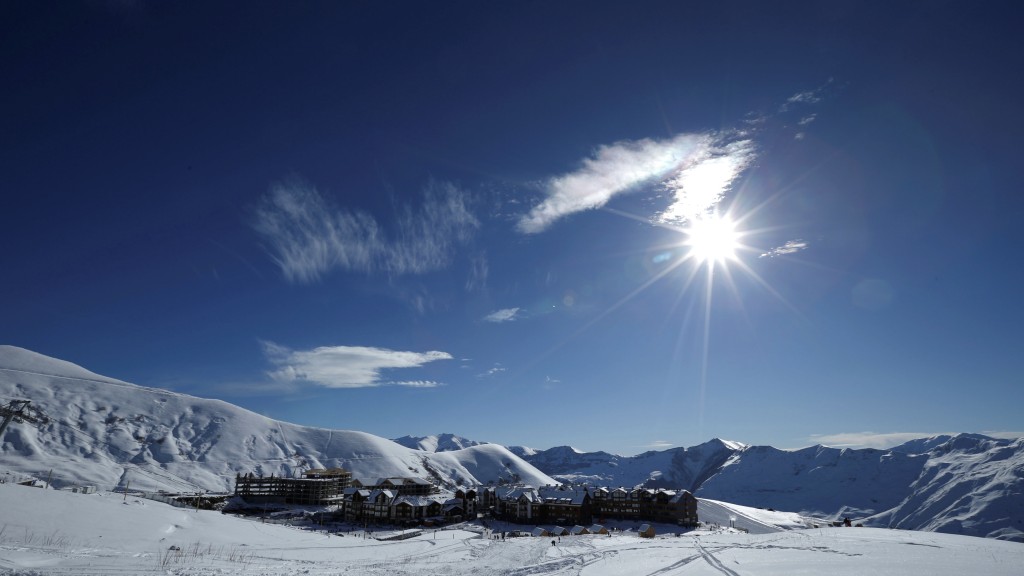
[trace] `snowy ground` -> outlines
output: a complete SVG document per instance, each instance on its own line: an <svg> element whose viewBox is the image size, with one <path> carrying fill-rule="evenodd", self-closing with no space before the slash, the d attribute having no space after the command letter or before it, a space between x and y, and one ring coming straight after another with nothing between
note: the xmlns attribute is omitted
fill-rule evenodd
<svg viewBox="0 0 1024 576"><path fill-rule="evenodd" d="M478 527L456 530L427 531L414 539L385 543L356 534L330 535L209 512L198 512L111 493L84 495L5 484L0 486L0 574L34 575L39 574L109 575L128 574L215 575L305 575L352 574L384 576L427 574L438 576L480 575L667 576L676 575L781 576L829 574L833 576L891 575L1019 575L1024 564L1024 544L934 533L858 528L836 528L780 531L772 525L795 517L720 503L701 503L707 513L736 517L736 524L757 520L763 533L738 533L727 529L668 534L647 540L625 531L611 536L584 536L552 538L509 538L504 541L488 538Z"/></svg>

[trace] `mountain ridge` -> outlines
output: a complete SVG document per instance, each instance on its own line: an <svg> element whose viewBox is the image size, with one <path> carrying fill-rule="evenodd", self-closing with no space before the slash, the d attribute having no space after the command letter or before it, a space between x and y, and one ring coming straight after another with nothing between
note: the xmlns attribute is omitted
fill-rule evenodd
<svg viewBox="0 0 1024 576"><path fill-rule="evenodd" d="M565 445L542 450L525 447L508 448L541 470L561 482L607 486L690 489L698 498L726 501L745 506L793 511L829 522L850 516L868 525L904 529L927 530L1024 541L1024 439L998 439L979 434L963 433L914 439L887 450L871 448L840 448L818 445L792 450L714 439L694 447L651 451L628 457L604 452L582 452Z"/></svg>
<svg viewBox="0 0 1024 576"><path fill-rule="evenodd" d="M684 488L703 498L754 507L786 510L824 519L852 516L868 525L937 531L1024 541L1024 439L1004 440L969 433L912 440L890 450L837 448L818 445L790 451L717 439L695 446L648 452L628 457L602 452L582 452L566 445L540 450L470 440L450 433L418 438L407 436L394 441L359 431L307 427L274 420L228 403L128 383L96 374L79 366L16 347L0 346L0 401L27 398L52 419L38 428L25 423L11 425L0 440L0 469L39 476L56 471L54 485L93 484L105 489L130 486L135 489L181 491L231 491L235 473L294 476L309 468L344 467L357 477L420 476L445 486L521 482L538 486L560 482L611 486Z"/></svg>
<svg viewBox="0 0 1024 576"><path fill-rule="evenodd" d="M163 390L148 388L103 377L77 366L16 347L0 346L0 400L26 398L51 419L39 428L24 424L10 425L0 443L0 468L27 473L44 474L55 468L59 482L70 484L94 484L107 489L131 484L132 488L177 491L231 491L236 473L293 476L308 468L344 467L358 477L421 476L447 486L518 480L547 485L556 481L495 443L470 446L460 451L431 453L410 449L365 432L308 427L277 421L219 400L205 399Z"/></svg>

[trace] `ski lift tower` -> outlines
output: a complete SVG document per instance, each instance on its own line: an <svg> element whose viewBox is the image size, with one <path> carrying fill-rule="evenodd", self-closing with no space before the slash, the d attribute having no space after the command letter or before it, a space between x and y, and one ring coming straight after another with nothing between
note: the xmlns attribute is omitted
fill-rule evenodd
<svg viewBox="0 0 1024 576"><path fill-rule="evenodd" d="M46 424L49 420L42 411L32 407L30 400L10 400L6 406L0 405L0 416L3 420L0 424L0 441L2 441L5 430L12 421L21 423L26 422L38 425Z"/></svg>

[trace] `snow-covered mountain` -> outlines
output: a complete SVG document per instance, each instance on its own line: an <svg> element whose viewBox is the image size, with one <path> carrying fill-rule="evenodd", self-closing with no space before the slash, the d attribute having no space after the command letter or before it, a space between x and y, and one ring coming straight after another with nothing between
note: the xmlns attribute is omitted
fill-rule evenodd
<svg viewBox="0 0 1024 576"><path fill-rule="evenodd" d="M95 484L102 488L128 485L138 489L193 490L231 490L236 473L292 475L311 467L343 467L362 477L417 475L450 485L518 479L535 486L563 481L605 485L686 488L703 498L828 518L853 517L868 525L1024 540L1024 439L1004 440L969 434L916 439L890 450L813 447L792 451L715 439L694 447L647 452L630 458L602 452L585 453L565 446L542 450L477 442L449 434L393 441L362 432L305 427L273 420L227 403L139 386L98 375L73 364L14 347L0 345L0 405L19 398L28 399L52 419L39 428L23 422L11 425L0 441L0 471L50 477L54 484Z"/></svg>
<svg viewBox="0 0 1024 576"><path fill-rule="evenodd" d="M716 439L694 447L647 452L629 457L602 452L583 452L565 445L543 450L517 446L508 449L558 481L593 485L685 488L704 499L722 500L748 506L793 511L809 516L831 520L850 516L872 526L936 531L1024 541L1024 440L999 440L976 434L958 434L915 439L888 450L866 449L843 449L815 446L797 450L784 450ZM466 445L472 441L461 438L453 446ZM443 451L441 442L425 441Z"/></svg>
<svg viewBox="0 0 1024 576"><path fill-rule="evenodd" d="M462 450L471 447L488 443L471 440L449 433L442 434L421 437L405 436L398 438L392 440L396 443L406 447L428 452L441 452Z"/></svg>
<svg viewBox="0 0 1024 576"><path fill-rule="evenodd" d="M556 447L540 451L514 447L509 449L538 468L564 482L598 485L623 486L644 485L650 487L684 488L695 492L709 476L713 474L738 450L744 448L743 444L718 439L714 439L701 445L689 448L677 448L661 451L650 451L635 456L627 457L601 452L582 452L567 446Z"/></svg>
<svg viewBox="0 0 1024 576"><path fill-rule="evenodd" d="M352 471L355 477L421 476L446 485L477 484L516 478L539 485L556 482L500 445L478 444L454 451L436 452L409 448L364 432L305 427L277 421L224 402L139 386L98 375L76 365L12 346L0 346L0 403L6 405L11 399L27 399L51 419L39 428L26 423L10 425L0 442L0 470L52 477L54 484L94 484L102 488L130 485L133 489L162 489L171 491L232 490L236 473L294 475L307 468L342 467Z"/></svg>
<svg viewBox="0 0 1024 576"><path fill-rule="evenodd" d="M880 514L874 519L877 524L901 528L986 536L1019 541L1024 541L1024 438L1012 441L994 439L979 435L961 434L929 450L921 473L909 487L909 493L899 505Z"/></svg>
<svg viewBox="0 0 1024 576"><path fill-rule="evenodd" d="M515 446L510 449L541 470L561 481L616 486L676 487L689 489L698 497L763 508L795 511L807 516L834 519L850 516L873 526L937 531L1024 541L1024 439L1000 440L973 434L915 439L889 450L865 449L843 449L815 446L797 450L782 450L767 446L750 446L718 439L690 448L678 448L626 457L600 452L585 453L565 446L540 451Z"/></svg>

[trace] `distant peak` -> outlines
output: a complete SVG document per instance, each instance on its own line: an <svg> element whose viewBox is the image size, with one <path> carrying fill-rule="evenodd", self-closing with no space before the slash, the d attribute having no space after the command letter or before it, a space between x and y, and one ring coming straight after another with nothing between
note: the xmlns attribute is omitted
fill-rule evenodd
<svg viewBox="0 0 1024 576"><path fill-rule="evenodd" d="M748 445L744 443L736 441L727 440L715 437L709 441L704 443L704 445L719 445L730 450L741 450L747 447Z"/></svg>

